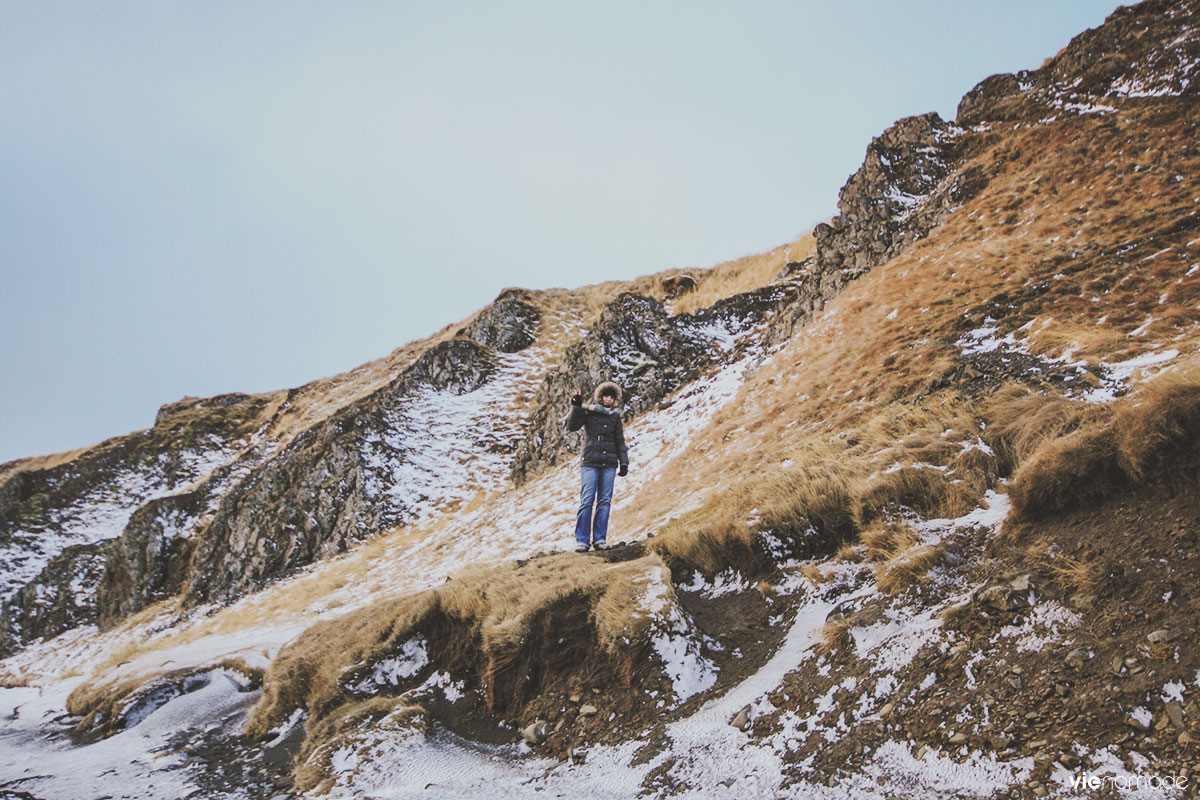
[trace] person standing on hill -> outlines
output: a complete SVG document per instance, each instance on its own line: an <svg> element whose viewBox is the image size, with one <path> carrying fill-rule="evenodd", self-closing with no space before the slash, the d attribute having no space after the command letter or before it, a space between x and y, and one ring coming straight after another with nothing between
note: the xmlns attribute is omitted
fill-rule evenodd
<svg viewBox="0 0 1200 800"><path fill-rule="evenodd" d="M582 450L582 474L580 504L577 514L575 533L577 552L587 552L590 546L597 550L608 550L607 533L615 476L625 476L628 472L628 459L621 415L618 409L623 396L620 386L607 380L596 387L590 404L584 404L582 392L571 397L572 408L566 422L567 431L576 431L583 427L586 439Z"/></svg>

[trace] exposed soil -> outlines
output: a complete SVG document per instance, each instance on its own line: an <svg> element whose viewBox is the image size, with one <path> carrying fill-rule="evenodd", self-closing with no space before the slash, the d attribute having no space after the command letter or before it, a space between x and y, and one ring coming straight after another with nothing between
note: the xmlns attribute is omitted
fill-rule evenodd
<svg viewBox="0 0 1200 800"><path fill-rule="evenodd" d="M980 542L957 541L953 546L970 583L986 587L943 616L944 634L920 650L907 666L895 671L896 684L875 713L856 719L850 708L874 682L870 664L860 661L848 636L825 657L811 660L790 675L770 698L779 710L814 716L836 731L839 714L850 727L832 739L809 734L785 759L838 783L837 775L857 772L886 740L908 741L914 754L933 747L961 759L981 751L1005 761L1032 756L1035 768L1027 783L1010 790L1013 797L1041 797L1055 786L1048 781L1055 768L1075 772L1100 767L1087 754L1104 748L1144 756L1159 775L1200 774L1200 677L1196 633L1200 626L1200 605L1195 587L1200 576L1200 492L1192 489L1117 497L1096 508L1067 513L1016 534L1006 534L975 551ZM1013 634L1014 630L1053 610L1076 621L1037 642ZM889 601L879 594L859 606L829 615L852 626L876 623ZM902 598L915 607L939 601L936 588L917 586ZM756 736L779 731L779 713L753 721ZM831 692L834 707L827 714L817 707L816 698ZM850 677L859 681L850 691L836 689ZM1079 575L1093 575L1094 585L1081 585Z"/></svg>

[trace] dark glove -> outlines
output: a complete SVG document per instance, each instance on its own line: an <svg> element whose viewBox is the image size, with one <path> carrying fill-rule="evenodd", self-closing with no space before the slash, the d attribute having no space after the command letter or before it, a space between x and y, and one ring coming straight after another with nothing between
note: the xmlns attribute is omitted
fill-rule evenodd
<svg viewBox="0 0 1200 800"><path fill-rule="evenodd" d="M618 476L625 477L628 473L628 464L621 464L618 471Z"/></svg>
<svg viewBox="0 0 1200 800"><path fill-rule="evenodd" d="M571 398L571 405L578 407L582 406L583 398L581 394L574 394Z"/></svg>

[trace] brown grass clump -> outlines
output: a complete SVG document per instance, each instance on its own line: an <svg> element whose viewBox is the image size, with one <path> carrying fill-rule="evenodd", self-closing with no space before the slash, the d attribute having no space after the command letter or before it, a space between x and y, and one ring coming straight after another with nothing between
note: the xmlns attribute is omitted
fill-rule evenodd
<svg viewBox="0 0 1200 800"><path fill-rule="evenodd" d="M996 454L1002 474L1010 474L1046 442L1071 433L1097 416L1096 408L1083 402L1071 400L1060 395L1039 393L1023 386L1013 384L1000 389L990 402L986 412L989 422L984 436Z"/></svg>
<svg viewBox="0 0 1200 800"><path fill-rule="evenodd" d="M819 639L813 650L820 655L827 655L850 644L852 640L849 623L843 620L839 620L825 623L822 627Z"/></svg>
<svg viewBox="0 0 1200 800"><path fill-rule="evenodd" d="M864 523L869 523L889 511L904 507L912 509L927 517L958 517L976 506L979 494L971 491L971 487L961 481L955 482L943 471L929 467L905 466L877 476L869 483L859 498L858 517Z"/></svg>
<svg viewBox="0 0 1200 800"><path fill-rule="evenodd" d="M1113 493L1154 482L1193 482L1200 464L1200 368L1186 371L1167 374L1143 385L1136 393L1093 412L1097 417L1078 430L1044 442L1015 475L1010 487L1014 521L1030 521L1107 497Z"/></svg>
<svg viewBox="0 0 1200 800"><path fill-rule="evenodd" d="M1009 488L1015 519L1037 519L1086 503L1100 500L1120 487L1124 477L1117 461L1117 443L1110 426L1094 424L1086 428L1045 443L1026 464L1018 470Z"/></svg>
<svg viewBox="0 0 1200 800"><path fill-rule="evenodd" d="M1200 369L1182 373L1167 373L1145 384L1132 401L1120 407L1113 424L1117 433L1120 465L1132 480L1139 482L1177 470L1182 466L1196 468L1200 433Z"/></svg>
<svg viewBox="0 0 1200 800"><path fill-rule="evenodd" d="M1096 566L1087 562L1067 556L1059 556L1044 562L1052 577L1060 586L1074 593L1091 594L1095 592L1100 583L1101 577L1099 570Z"/></svg>
<svg viewBox="0 0 1200 800"><path fill-rule="evenodd" d="M874 572L877 586L882 591L889 594L895 594L917 583L929 570L943 561L945 553L941 547L930 545L922 545L908 550L875 567Z"/></svg>
<svg viewBox="0 0 1200 800"><path fill-rule="evenodd" d="M910 526L902 522L881 520L877 520L860 534L860 540L866 549L867 557L874 561L886 561L894 558L918 544L920 540Z"/></svg>
<svg viewBox="0 0 1200 800"><path fill-rule="evenodd" d="M652 663L647 637L656 611L642 604L649 591L666 604L674 602L669 572L662 560L653 554L612 564L589 556L568 554L505 566L480 567L466 571L437 589L367 608L310 628L277 656L266 677L264 693L249 722L248 735L261 738L298 708L307 709L310 721L301 761L326 744L320 731L335 735L352 705L377 696L402 696L436 668L480 690L490 712L518 716L525 704L555 686L586 675L603 674L623 685L632 685L635 673ZM375 664L401 653L418 640L429 662L407 682L369 687Z"/></svg>

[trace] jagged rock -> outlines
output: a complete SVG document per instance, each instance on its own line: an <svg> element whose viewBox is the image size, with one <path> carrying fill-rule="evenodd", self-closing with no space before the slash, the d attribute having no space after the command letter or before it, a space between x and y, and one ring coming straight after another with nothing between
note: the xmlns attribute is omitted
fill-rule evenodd
<svg viewBox="0 0 1200 800"><path fill-rule="evenodd" d="M476 342L504 353L513 353L523 350L534 343L541 313L532 303L529 292L518 289L505 289L494 302L482 311L462 333Z"/></svg>
<svg viewBox="0 0 1200 800"><path fill-rule="evenodd" d="M120 548L110 546L139 507L194 483L216 463L236 457L238 443L264 423L276 396L231 394L210 398L188 398L160 408L154 428L104 442L55 467L13 471L0 486L0 655L7 655L18 642L51 637L78 625L99 621L98 588L109 557L123 558ZM130 585L144 582L135 577Z"/></svg>
<svg viewBox="0 0 1200 800"><path fill-rule="evenodd" d="M1151 98L1175 95L1196 95L1197 85L1180 66L1200 58L1200 39L1181 36L1178 25L1170 19L1174 4L1168 0L1148 0L1133 6L1118 8L1101 27L1081 33L1038 70L990 76L968 92L958 106L956 121L964 127L1014 120L1034 120L1058 113L1085 113L1101 99L1108 107L1126 97Z"/></svg>
<svg viewBox="0 0 1200 800"><path fill-rule="evenodd" d="M1068 666L1078 670L1082 668L1087 661L1091 658L1090 652L1084 648L1077 648L1070 651L1067 655L1065 661Z"/></svg>
<svg viewBox="0 0 1200 800"><path fill-rule="evenodd" d="M1183 729L1184 711L1182 704L1178 701L1172 700L1165 703L1165 708L1168 717L1173 725L1178 729Z"/></svg>
<svg viewBox="0 0 1200 800"><path fill-rule="evenodd" d="M595 705L586 704L581 706L578 712L579 716L584 717L594 716L599 712Z"/></svg>
<svg viewBox="0 0 1200 800"><path fill-rule="evenodd" d="M377 532L403 523L413 511L391 493L384 493L380 487L390 487L395 466L407 458L403 439L408 428L401 428L395 411L416 393L428 389L462 395L483 386L494 374L498 364L493 350L469 339L457 338L430 348L394 381L299 434L283 451L249 475L222 498L213 518L197 538L184 604L189 607L208 602L228 602L328 555L335 554Z"/></svg>
<svg viewBox="0 0 1200 800"><path fill-rule="evenodd" d="M737 712L730 722L731 726L739 730L744 731L750 726L749 707L748 705Z"/></svg>
<svg viewBox="0 0 1200 800"><path fill-rule="evenodd" d="M402 378L402 384L422 384L439 391L447 391L459 395L478 389L491 378L497 366L494 354L486 347L470 339L458 338L434 346L424 353L409 369Z"/></svg>

